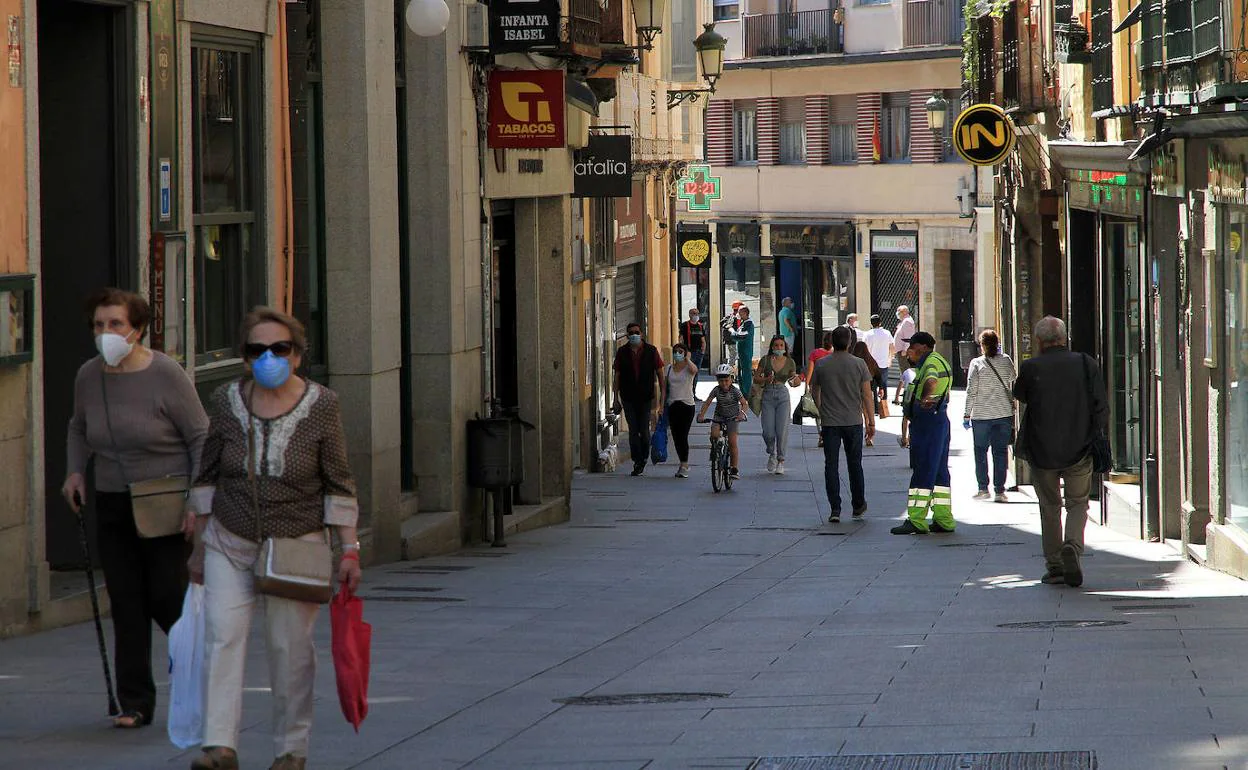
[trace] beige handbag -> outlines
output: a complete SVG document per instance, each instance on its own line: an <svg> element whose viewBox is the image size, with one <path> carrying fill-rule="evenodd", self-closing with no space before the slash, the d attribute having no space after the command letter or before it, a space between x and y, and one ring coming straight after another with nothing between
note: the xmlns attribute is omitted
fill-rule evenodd
<svg viewBox="0 0 1248 770"><path fill-rule="evenodd" d="M264 534L258 494L258 459L255 442L254 416L248 403L248 471L257 531L261 544L259 554L253 569L255 590L259 593L309 603L328 603L332 597L332 553L328 542L323 539L315 541L292 538L269 537Z"/></svg>
<svg viewBox="0 0 1248 770"><path fill-rule="evenodd" d="M146 539L165 537L182 533L186 502L191 482L189 475L173 475L140 482L128 482L123 464L119 459L118 465L130 494L133 516L138 537ZM101 383L106 421L110 442L116 448L115 438L113 434L104 375L101 371Z"/></svg>

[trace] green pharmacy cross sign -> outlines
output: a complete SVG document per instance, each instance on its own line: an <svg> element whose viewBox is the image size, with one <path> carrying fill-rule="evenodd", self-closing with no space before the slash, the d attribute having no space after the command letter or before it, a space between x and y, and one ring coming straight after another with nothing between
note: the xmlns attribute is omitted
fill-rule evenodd
<svg viewBox="0 0 1248 770"><path fill-rule="evenodd" d="M721 199L721 178L711 176L711 168L706 165L692 165L688 167L687 175L680 180L677 197L686 202L687 210L700 212L711 211L712 201Z"/></svg>

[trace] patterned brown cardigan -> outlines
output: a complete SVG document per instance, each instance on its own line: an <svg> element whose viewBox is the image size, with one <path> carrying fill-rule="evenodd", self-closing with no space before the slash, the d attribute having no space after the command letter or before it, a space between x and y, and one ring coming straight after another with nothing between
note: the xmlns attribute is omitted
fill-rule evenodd
<svg viewBox="0 0 1248 770"><path fill-rule="evenodd" d="M257 544L267 536L294 538L313 533L327 526L356 526L359 512L355 485L348 462L338 400L336 393L310 380L300 401L287 414L267 420L251 416L243 394L243 380L220 387L213 394L210 407L211 423L203 451L200 471L190 495L190 505L197 514L210 514L229 532ZM256 476L261 523L259 532L248 471L248 419L254 423L254 439L259 461Z"/></svg>

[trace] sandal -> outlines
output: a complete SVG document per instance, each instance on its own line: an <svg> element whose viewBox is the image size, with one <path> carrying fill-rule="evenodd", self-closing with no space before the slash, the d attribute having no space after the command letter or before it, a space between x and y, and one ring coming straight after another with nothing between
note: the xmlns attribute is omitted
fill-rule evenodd
<svg viewBox="0 0 1248 770"><path fill-rule="evenodd" d="M224 747L205 747L201 756L193 760L191 764L191 770L239 770L238 754L232 749Z"/></svg>
<svg viewBox="0 0 1248 770"><path fill-rule="evenodd" d="M149 725L152 720L137 709L132 709L123 712L112 719L114 728L123 729L137 729Z"/></svg>

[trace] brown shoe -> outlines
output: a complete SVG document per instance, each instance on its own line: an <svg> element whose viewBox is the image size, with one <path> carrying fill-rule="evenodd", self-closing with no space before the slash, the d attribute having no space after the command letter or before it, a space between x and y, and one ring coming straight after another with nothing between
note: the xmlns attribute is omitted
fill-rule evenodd
<svg viewBox="0 0 1248 770"><path fill-rule="evenodd" d="M269 770L305 770L307 760L306 757L299 757L291 753L287 753L275 759Z"/></svg>
<svg viewBox="0 0 1248 770"><path fill-rule="evenodd" d="M205 747L201 755L192 761L190 770L239 770L238 754L232 749L224 747Z"/></svg>

